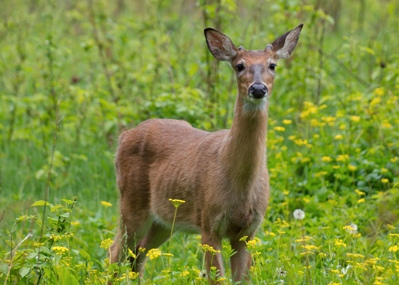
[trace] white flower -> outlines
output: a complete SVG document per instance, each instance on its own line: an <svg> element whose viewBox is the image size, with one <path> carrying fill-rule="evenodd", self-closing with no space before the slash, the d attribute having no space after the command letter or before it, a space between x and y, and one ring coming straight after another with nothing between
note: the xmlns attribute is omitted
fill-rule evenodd
<svg viewBox="0 0 399 285"><path fill-rule="evenodd" d="M297 220L301 220L305 218L305 213L304 211L300 209L296 209L293 213L294 218Z"/></svg>

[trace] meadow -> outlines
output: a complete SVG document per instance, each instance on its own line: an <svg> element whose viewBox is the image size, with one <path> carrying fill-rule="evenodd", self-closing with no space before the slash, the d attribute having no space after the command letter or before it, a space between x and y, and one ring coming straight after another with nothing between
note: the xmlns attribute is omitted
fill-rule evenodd
<svg viewBox="0 0 399 285"><path fill-rule="evenodd" d="M104 284L113 279L114 284L139 284L137 275L130 272L128 263L110 265L107 254L118 226L118 199L113 162L119 133L149 118L171 118L187 120L195 127L210 131L231 127L236 91L234 74L227 63L218 63L207 50L202 30L209 26L221 30L246 49L262 49L280 35L302 23L304 27L293 57L279 63L273 93L270 99L267 146L271 188L270 206L255 240L247 242L254 261L251 271L252 284L399 284L399 38L399 2L394 0L375 1L309 0L247 0L179 0L175 1L35 0L24 1L2 0L0 7L0 284ZM140 284L209 284L204 276L204 251L212 250L201 244L200 236L176 233L168 243L151 251ZM225 284L233 284L226 261L227 278L214 277ZM224 261L233 253L227 242L223 247Z"/></svg>

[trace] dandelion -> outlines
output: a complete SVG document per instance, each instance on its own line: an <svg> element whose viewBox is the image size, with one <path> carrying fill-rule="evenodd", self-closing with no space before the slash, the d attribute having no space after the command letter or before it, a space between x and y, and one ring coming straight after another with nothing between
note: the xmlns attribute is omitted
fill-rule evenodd
<svg viewBox="0 0 399 285"><path fill-rule="evenodd" d="M186 202L185 200L175 199L173 199L169 198L169 201L173 204L175 208L177 208L181 205Z"/></svg>
<svg viewBox="0 0 399 285"><path fill-rule="evenodd" d="M100 205L103 205L105 207L112 207L112 204L108 202L104 201L99 202L102 204Z"/></svg>
<svg viewBox="0 0 399 285"><path fill-rule="evenodd" d="M101 242L101 243L100 247L104 249L108 249L111 245L113 242L113 240L109 238L104 240Z"/></svg>
<svg viewBox="0 0 399 285"><path fill-rule="evenodd" d="M294 218L297 220L301 220L305 218L305 213L304 211L300 209L296 209L293 213Z"/></svg>

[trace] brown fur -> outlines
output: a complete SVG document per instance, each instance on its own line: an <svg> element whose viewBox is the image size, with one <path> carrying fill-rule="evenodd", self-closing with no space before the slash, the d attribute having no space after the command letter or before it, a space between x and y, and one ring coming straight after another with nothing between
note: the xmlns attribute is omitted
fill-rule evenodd
<svg viewBox="0 0 399 285"><path fill-rule="evenodd" d="M202 242L220 251L222 238L227 238L236 252L231 258L232 271L234 280L246 279L251 262L250 254L245 250L245 243L239 239L247 235L251 240L261 224L268 204L269 194L269 178L266 166L266 148L265 143L267 128L267 98L254 100L250 99L249 88L255 81L261 82L267 87L269 96L273 86L274 74L268 66L279 59L277 51L281 54L290 55L295 47L302 25L273 42L278 44L278 50L269 47L261 51L247 51L241 48L236 48L229 38L215 29L206 29L205 34L209 49L217 59L229 61L234 68L238 63L244 63L245 71L237 72L238 90L234 118L231 130L208 132L196 129L186 122L177 120L157 119L148 120L121 135L115 162L120 196L121 226L111 250L110 258L112 263L124 259L123 243L125 242L136 254L139 247L149 249L158 247L169 238L175 209L168 199L181 199L186 202L178 208L175 229L191 232L199 232L202 236ZM222 277L224 272L220 253L213 257L207 252L206 257L207 270L214 265ZM133 265L133 270L141 272L145 259L145 253L141 253ZM287 43L288 49L283 50L285 41L290 36L296 43Z"/></svg>

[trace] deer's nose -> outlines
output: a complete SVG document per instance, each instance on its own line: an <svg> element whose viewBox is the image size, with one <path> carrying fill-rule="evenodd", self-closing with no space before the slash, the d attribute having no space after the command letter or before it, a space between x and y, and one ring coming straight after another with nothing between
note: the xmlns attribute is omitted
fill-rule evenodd
<svg viewBox="0 0 399 285"><path fill-rule="evenodd" d="M259 83L255 83L251 85L249 89L249 92L254 98L259 99L263 98L268 92L268 87L263 84Z"/></svg>

